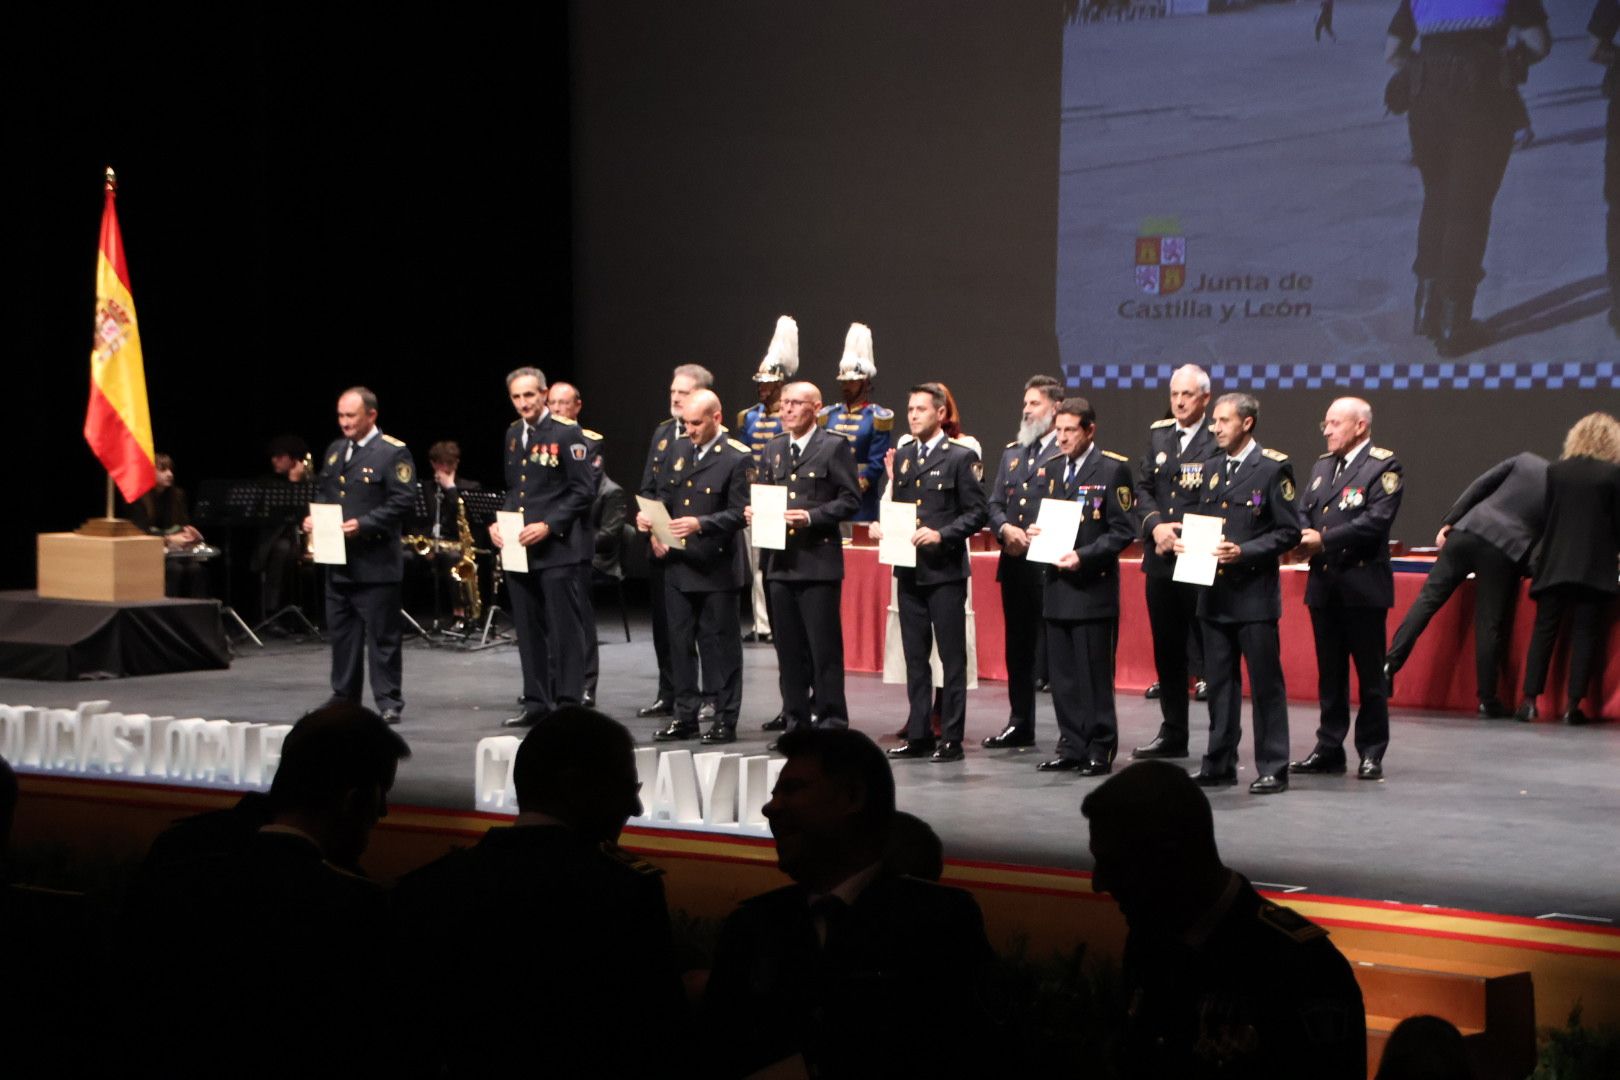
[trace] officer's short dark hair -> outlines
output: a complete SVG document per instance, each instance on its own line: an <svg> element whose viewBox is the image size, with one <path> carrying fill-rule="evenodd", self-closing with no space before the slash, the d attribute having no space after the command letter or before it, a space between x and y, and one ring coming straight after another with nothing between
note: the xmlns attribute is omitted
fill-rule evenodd
<svg viewBox="0 0 1620 1080"><path fill-rule="evenodd" d="M450 440L443 440L433 444L428 451L428 458L431 463L448 465L453 467L459 464L461 457L461 449L456 441Z"/></svg>
<svg viewBox="0 0 1620 1080"><path fill-rule="evenodd" d="M824 775L835 783L859 785L865 793L860 817L874 831L887 832L895 815L895 789L892 771L883 753L868 736L851 728L831 729L800 728L784 734L778 741L778 750L790 761L799 757L813 758L818 762Z"/></svg>
<svg viewBox="0 0 1620 1080"><path fill-rule="evenodd" d="M1088 399L1076 396L1063 399L1057 409L1057 415L1065 415L1077 417L1082 427L1089 428L1095 426L1096 412Z"/></svg>
<svg viewBox="0 0 1620 1080"><path fill-rule="evenodd" d="M267 456L273 457L284 456L297 460L301 459L309 453L307 445L301 437L291 434L280 434L271 439L267 448Z"/></svg>
<svg viewBox="0 0 1620 1080"><path fill-rule="evenodd" d="M1049 400L1053 402L1061 402L1063 393L1063 384L1057 379L1048 375L1034 375L1027 380L1024 387L1026 394L1029 390L1038 389Z"/></svg>
<svg viewBox="0 0 1620 1080"><path fill-rule="evenodd" d="M1149 761L1132 764L1090 792L1081 802L1081 814L1090 821L1102 823L1129 836L1134 846L1165 846L1218 861L1211 806L1203 791L1185 770L1163 761Z"/></svg>
<svg viewBox="0 0 1620 1080"><path fill-rule="evenodd" d="M1253 429L1257 429L1260 406L1258 400L1251 395L1239 392L1234 392L1221 395L1215 402L1216 407L1223 405L1232 405L1240 419L1245 418L1250 418L1254 420Z"/></svg>
<svg viewBox="0 0 1620 1080"><path fill-rule="evenodd" d="M634 740L624 725L593 709L573 705L559 708L534 725L520 744L513 767L514 784L520 810L540 809L558 796L570 794L583 778L589 786L618 779L625 760L633 755Z"/></svg>
<svg viewBox="0 0 1620 1080"><path fill-rule="evenodd" d="M359 705L339 704L320 708L302 717L287 734L269 794L275 813L297 810L320 811L332 808L348 791L375 786L384 791L392 787L399 762L411 756L407 743L374 712Z"/></svg>
<svg viewBox="0 0 1620 1080"><path fill-rule="evenodd" d="M375 412L378 408L378 399L375 393L367 387L358 385L349 388L342 393L339 398L352 394L360 398L366 411Z"/></svg>
<svg viewBox="0 0 1620 1080"><path fill-rule="evenodd" d="M945 409L947 402L947 394L943 385L936 382L925 382L911 386L907 396L923 393L928 394L933 398L935 409Z"/></svg>
<svg viewBox="0 0 1620 1080"><path fill-rule="evenodd" d="M8 843L19 797L19 788L16 776L10 765L4 758L0 756L0 854L5 851Z"/></svg>

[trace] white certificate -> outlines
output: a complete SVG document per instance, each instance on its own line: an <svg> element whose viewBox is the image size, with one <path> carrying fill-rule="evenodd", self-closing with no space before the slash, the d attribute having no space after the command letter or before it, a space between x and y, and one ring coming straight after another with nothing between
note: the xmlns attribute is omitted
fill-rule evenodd
<svg viewBox="0 0 1620 1080"><path fill-rule="evenodd" d="M755 484L750 486L752 514L751 533L753 547L762 549L783 550L786 545L786 529L785 514L787 507L787 488L782 485Z"/></svg>
<svg viewBox="0 0 1620 1080"><path fill-rule="evenodd" d="M1031 539L1026 560L1056 565L1067 553L1074 552L1086 505L1080 502L1056 498L1042 498L1035 525L1040 532Z"/></svg>
<svg viewBox="0 0 1620 1080"><path fill-rule="evenodd" d="M1177 557L1173 575L1174 581L1204 586L1212 585L1216 576L1217 562L1215 549L1222 541L1223 518L1208 515L1188 514L1183 517L1181 538L1185 551Z"/></svg>
<svg viewBox="0 0 1620 1080"><path fill-rule="evenodd" d="M651 534L667 547L682 549L686 546L684 538L676 538L671 531L671 521L667 509L661 502L638 495L637 500L639 510L651 520Z"/></svg>
<svg viewBox="0 0 1620 1080"><path fill-rule="evenodd" d="M527 548L521 544L519 537L525 524L522 512L518 511L499 510L496 514L496 526L500 533L502 541L501 554L501 566L504 571L509 572L525 573L529 571Z"/></svg>
<svg viewBox="0 0 1620 1080"><path fill-rule="evenodd" d="M911 540L918 527L915 503L880 502L880 524L882 531L878 555L880 563L901 567L916 567L916 548Z"/></svg>
<svg viewBox="0 0 1620 1080"><path fill-rule="evenodd" d="M342 528L343 522L343 509L341 504L311 503L309 508L312 521L313 552L314 562L332 565L343 565L347 563L346 544Z"/></svg>

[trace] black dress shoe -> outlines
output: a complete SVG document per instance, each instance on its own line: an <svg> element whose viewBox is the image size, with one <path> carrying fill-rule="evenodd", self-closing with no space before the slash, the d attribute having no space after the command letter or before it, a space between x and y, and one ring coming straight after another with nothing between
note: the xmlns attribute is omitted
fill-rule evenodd
<svg viewBox="0 0 1620 1080"><path fill-rule="evenodd" d="M1342 753L1336 754L1319 750L1313 750L1305 759L1288 764L1288 771L1297 774L1313 775L1342 774L1346 772L1346 760Z"/></svg>
<svg viewBox="0 0 1620 1080"><path fill-rule="evenodd" d="M1038 771L1052 771L1057 772L1081 770L1086 763L1077 759L1059 757L1051 760L1040 763L1037 767Z"/></svg>
<svg viewBox="0 0 1620 1080"><path fill-rule="evenodd" d="M1477 714L1480 719L1498 719L1507 718L1513 714L1498 699L1490 699L1479 703Z"/></svg>
<svg viewBox="0 0 1620 1080"><path fill-rule="evenodd" d="M1385 693L1387 697L1393 698L1394 692L1394 678L1398 668L1386 660L1382 666L1382 673Z"/></svg>
<svg viewBox="0 0 1620 1080"><path fill-rule="evenodd" d="M1090 777L1108 775L1111 771L1111 760L1093 758L1083 763L1077 771L1083 776Z"/></svg>
<svg viewBox="0 0 1620 1080"><path fill-rule="evenodd" d="M1134 748L1131 752L1131 758L1136 759L1186 758L1188 754L1186 742L1173 742L1160 734L1144 746Z"/></svg>
<svg viewBox="0 0 1620 1080"><path fill-rule="evenodd" d="M786 731L785 713L778 713L775 717L761 725L761 731Z"/></svg>
<svg viewBox="0 0 1620 1080"><path fill-rule="evenodd" d="M386 725L393 726L398 726L401 722L401 715L399 710L392 709L382 711L381 718Z"/></svg>
<svg viewBox="0 0 1620 1080"><path fill-rule="evenodd" d="M1143 697L1148 700L1157 700L1161 695L1161 686L1159 682L1155 681L1147 687L1143 693Z"/></svg>
<svg viewBox="0 0 1620 1080"><path fill-rule="evenodd" d="M586 708L595 708L596 700L594 693L590 691L586 691L581 694L580 705Z"/></svg>
<svg viewBox="0 0 1620 1080"><path fill-rule="evenodd" d="M899 759L908 759L928 757L935 751L935 742L931 739L918 739L916 740L903 740L899 746L890 748L887 752L889 757Z"/></svg>
<svg viewBox="0 0 1620 1080"><path fill-rule="evenodd" d="M1199 787L1209 788L1231 786L1235 786L1238 782L1236 772L1210 773L1200 770L1191 777Z"/></svg>
<svg viewBox="0 0 1620 1080"><path fill-rule="evenodd" d="M1539 715L1537 708L1532 701L1523 701L1519 706L1514 715L1515 721L1528 723L1537 720Z"/></svg>
<svg viewBox="0 0 1620 1080"><path fill-rule="evenodd" d="M1282 793L1288 789L1288 781L1285 773L1278 774L1259 778L1249 785L1249 794L1262 795Z"/></svg>
<svg viewBox="0 0 1620 1080"><path fill-rule="evenodd" d="M734 727L716 721L701 736L701 742L706 745L733 743L736 739Z"/></svg>
<svg viewBox="0 0 1620 1080"><path fill-rule="evenodd" d="M1034 687L1037 692L1051 692L1051 687L1049 679L1039 678L1034 681Z"/></svg>
<svg viewBox="0 0 1620 1080"><path fill-rule="evenodd" d="M989 749L1020 748L1033 746L1035 741L1032 733L1024 731L1013 725L1009 725L1000 734L988 737L982 741L982 745Z"/></svg>
<svg viewBox="0 0 1620 1080"><path fill-rule="evenodd" d="M636 716L640 718L660 717L673 715L672 703L662 698L658 698L646 707L639 708L636 712Z"/></svg>
<svg viewBox="0 0 1620 1080"><path fill-rule="evenodd" d="M775 752L779 750L779 739L773 739L768 742L765 749L769 752Z"/></svg>
<svg viewBox="0 0 1620 1080"><path fill-rule="evenodd" d="M1357 775L1358 779L1375 781L1383 778L1383 770L1380 761L1370 758L1366 758L1361 761Z"/></svg>
<svg viewBox="0 0 1620 1080"><path fill-rule="evenodd" d="M699 732L698 723L688 722L672 721L668 726L654 733L654 740L661 741L687 740L698 737Z"/></svg>
<svg viewBox="0 0 1620 1080"><path fill-rule="evenodd" d="M501 727L510 728L526 728L531 727L539 721L544 713L525 711L503 721Z"/></svg>
<svg viewBox="0 0 1620 1080"><path fill-rule="evenodd" d="M1590 723L1590 717L1589 719L1577 705L1564 713L1561 719L1564 724L1572 726L1581 726Z"/></svg>
<svg viewBox="0 0 1620 1080"><path fill-rule="evenodd" d="M959 741L951 740L944 740L939 742L931 758L934 763L941 763L959 761L965 757L964 749Z"/></svg>
<svg viewBox="0 0 1620 1080"><path fill-rule="evenodd" d="M1209 692L1207 680L1199 679L1195 684L1194 699L1199 702L1207 701Z"/></svg>

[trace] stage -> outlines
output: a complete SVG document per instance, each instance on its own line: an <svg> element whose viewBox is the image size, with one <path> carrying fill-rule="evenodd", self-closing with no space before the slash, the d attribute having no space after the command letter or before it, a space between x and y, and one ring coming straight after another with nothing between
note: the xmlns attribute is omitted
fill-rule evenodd
<svg viewBox="0 0 1620 1080"><path fill-rule="evenodd" d="M1218 838L1224 858L1261 884L1323 896L1441 907L1533 919L1550 917L1600 930L1620 920L1620 870L1614 857L1611 823L1620 818L1620 785L1612 762L1620 758L1620 727L1610 724L1582 729L1395 709L1384 782L1368 783L1349 777L1296 777L1288 794L1250 797L1244 787L1253 776L1245 737L1239 787L1212 792ZM969 758L959 764L897 763L899 805L933 823L953 860L1079 872L1091 867L1078 800L1099 781L1036 773L1035 765L1050 754L1055 733L1049 697L1040 699L1037 750L989 752L978 741L1000 730L1006 715L1004 684L987 681L968 695ZM392 798L396 804L464 813L473 807L474 746L515 711L519 658L509 646L468 653L417 643L406 644L404 725L414 756L403 766ZM319 644L272 643L263 651L247 646L228 671L203 671L74 685L0 678L0 703L68 707L90 698L108 698L116 711L286 723L327 697L327 651ZM657 722L633 717L654 694L655 667L646 622L633 622L634 641L625 644L605 611L600 705L648 745ZM744 709L737 751L762 754L769 737L758 727L776 711L774 650L767 646L747 646L745 652ZM905 713L903 687L883 685L877 675L850 674L849 697L856 726L888 746ZM1121 746L1144 743L1157 729L1157 705L1121 690ZM1313 746L1314 710L1295 702L1290 714L1293 755L1302 756ZM1194 755L1203 749L1204 733L1195 722Z"/></svg>

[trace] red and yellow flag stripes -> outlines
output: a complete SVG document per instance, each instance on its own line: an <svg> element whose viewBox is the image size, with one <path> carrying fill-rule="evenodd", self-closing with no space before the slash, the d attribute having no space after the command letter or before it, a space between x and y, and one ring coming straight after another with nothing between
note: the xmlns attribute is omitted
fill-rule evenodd
<svg viewBox="0 0 1620 1080"><path fill-rule="evenodd" d="M138 329L115 204L115 177L108 169L96 275L96 305L89 399L84 429L85 438L128 502L138 499L155 485L155 456Z"/></svg>

